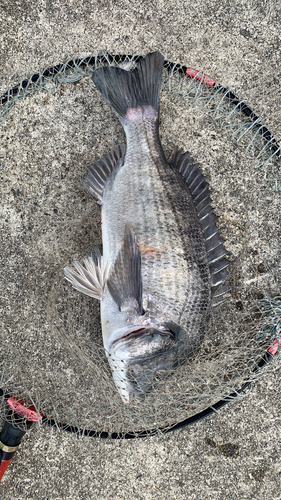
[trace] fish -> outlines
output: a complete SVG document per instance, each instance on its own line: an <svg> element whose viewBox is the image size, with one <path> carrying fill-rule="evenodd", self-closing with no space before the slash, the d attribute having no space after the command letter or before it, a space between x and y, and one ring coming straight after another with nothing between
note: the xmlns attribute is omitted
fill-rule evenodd
<svg viewBox="0 0 281 500"><path fill-rule="evenodd" d="M129 403L134 398L142 402L148 393L165 377L172 373L188 359L198 352L204 337L208 318L225 296L229 261L211 204L211 193L207 182L197 163L193 162L189 153L175 146L169 161L165 157L159 136L159 112L160 94L164 57L159 51L142 56L134 69L129 71L118 67L100 67L93 72L92 78L95 85L117 116L125 132L127 143L116 146L112 151L89 167L84 183L85 187L101 206L103 255L96 248L90 257L84 259L84 265L74 261L74 268L65 267L65 276L75 289L100 301L103 343L115 384L124 404Z"/></svg>

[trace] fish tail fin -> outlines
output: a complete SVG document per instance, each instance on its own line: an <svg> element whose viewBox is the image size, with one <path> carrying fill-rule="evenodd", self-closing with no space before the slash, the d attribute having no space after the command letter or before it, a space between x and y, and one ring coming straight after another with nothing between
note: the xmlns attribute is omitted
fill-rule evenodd
<svg viewBox="0 0 281 500"><path fill-rule="evenodd" d="M93 81L104 98L109 104L118 116L119 120L123 123L129 110L145 106L150 106L158 112L159 104L159 99L164 58L160 52L154 52L148 54L140 60L134 71L127 71L118 67L102 67L95 70L92 76Z"/></svg>

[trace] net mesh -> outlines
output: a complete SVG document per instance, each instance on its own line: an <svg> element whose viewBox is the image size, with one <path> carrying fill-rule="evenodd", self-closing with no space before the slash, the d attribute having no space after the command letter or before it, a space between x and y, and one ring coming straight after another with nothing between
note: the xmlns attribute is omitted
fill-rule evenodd
<svg viewBox="0 0 281 500"><path fill-rule="evenodd" d="M231 89L217 85L203 73L165 61L161 95L161 139L167 158L176 144L190 151L208 179L221 233L230 256L230 293L227 301L206 323L206 334L200 350L184 364L165 377L158 379L143 401L132 398L129 404L123 404L114 384L110 368L103 349L98 302L75 291L64 278L63 268L89 255L94 245L101 245L100 207L83 191L78 179L84 176L88 165L125 140L122 128L91 82L90 76L94 68L103 65L119 65L130 71L135 65L140 56L113 56L104 52L96 57L89 57L40 71L3 95L1 111L1 156L3 228L1 235L3 280L1 294L3 298L1 345L1 418L18 418L19 412L9 415L14 402L6 403L9 397L22 402L21 414L30 409L40 425L47 421L55 425L78 430L82 435L92 429L96 434L139 435L144 431L154 429L160 432L223 400L243 397L246 392L237 392L244 384L260 378L268 365L261 363L269 349L275 353L271 360L277 360L281 315L280 280L279 178L280 154L278 143L260 118L253 113L245 101L239 101Z"/></svg>

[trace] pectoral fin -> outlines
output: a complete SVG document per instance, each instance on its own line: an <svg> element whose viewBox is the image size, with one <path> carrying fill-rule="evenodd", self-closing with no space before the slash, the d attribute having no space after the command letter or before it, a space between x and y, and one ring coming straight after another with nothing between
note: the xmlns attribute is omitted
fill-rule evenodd
<svg viewBox="0 0 281 500"><path fill-rule="evenodd" d="M108 288L111 295L121 311L126 310L135 310L139 314L143 314L142 301L142 288L141 265L141 254L136 239L130 226L127 224L124 231L124 238L121 249L118 254L108 280L107 283Z"/></svg>

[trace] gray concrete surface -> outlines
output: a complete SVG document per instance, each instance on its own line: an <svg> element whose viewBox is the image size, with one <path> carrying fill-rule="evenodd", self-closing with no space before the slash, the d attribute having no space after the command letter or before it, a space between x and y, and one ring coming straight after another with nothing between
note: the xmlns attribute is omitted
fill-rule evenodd
<svg viewBox="0 0 281 500"><path fill-rule="evenodd" d="M77 440L74 436L48 429L34 429L24 440L1 484L6 499L111 499L115 500L144 499L280 499L281 460L280 451L280 369L272 367L243 401L226 406L221 412L187 428L163 436L131 441L117 441L90 439ZM273 133L280 137L280 9L273 0L246 2L230 1L166 2L140 2L136 0L100 2L75 0L51 1L2 1L0 7L0 55L1 89L5 90L39 68L48 67L75 57L94 55L103 47L113 53L143 53L158 49L169 59L203 70L218 80L236 88L239 95L247 98L256 112L262 114ZM15 188L30 174L30 205L36 188L46 208L38 207L39 212L58 210L58 217L67 204L70 220L92 213L73 186L72 192L57 196L62 176L71 177L63 161L79 175L87 166L86 154L94 147L96 156L104 153L117 142L114 131L106 129L96 110L87 109L87 104L82 102L83 85L76 86L77 109L70 109L65 123L75 123L77 113L87 115L86 131L79 130L81 122L69 132L66 125L56 131L57 142L53 143L53 133L61 112L64 125L61 103L71 91L67 88L57 93L51 105L44 94L38 96L38 104L45 106L46 120L39 116L39 125L33 132L24 127L30 117L30 108L22 102L18 104L18 114L11 115L4 126L0 151L4 151L9 170L4 172L3 190ZM6 313L16 317L27 324L36 341L37 356L40 356L40 345L49 343L47 326L31 324L25 315L33 308L42 313L49 275L54 275L65 257L56 241L64 221L61 225L51 219L49 233L40 232L40 223L35 229L40 236L37 257L49 259L50 265L42 279L35 275L34 280L26 276L20 254L18 262L9 261L10 271L17 270L22 289L26 278L31 294L27 297L19 292L20 301L14 303L14 312L6 296L4 300ZM19 210L24 210L20 203L10 217L9 235L14 246L27 248L34 235L19 238L21 223ZM64 350L58 345L51 359L56 361L57 371L73 376L63 358ZM264 203L270 200L278 210L277 196L268 185L264 185ZM219 160L223 143L218 140L211 156ZM38 379L36 369L30 369L30 381L35 387ZM48 178L49 190L39 184L44 171ZM54 129L46 123L55 109ZM31 267L36 251L27 255L27 262ZM26 355L22 362L22 370L28 370L28 359ZM24 348L30 348L23 333L20 339ZM17 134L17 146L6 138L14 138ZM170 119L172 135L177 136ZM49 156L44 158L45 143ZM273 247L278 244L276 231ZM94 229L98 235L98 218ZM53 169L48 170L48 157ZM30 151L29 143L37 146ZM257 226L262 232L262 225L257 221Z"/></svg>
<svg viewBox="0 0 281 500"><path fill-rule="evenodd" d="M23 443L3 482L7 498L58 499L72 498L79 499L174 499L178 500L193 499L280 499L281 462L280 457L280 420L279 373L270 374L254 387L253 393L244 402L226 407L220 414L206 419L190 427L164 436L128 441L117 442L85 439L79 442L75 437L48 430L33 432Z"/></svg>

